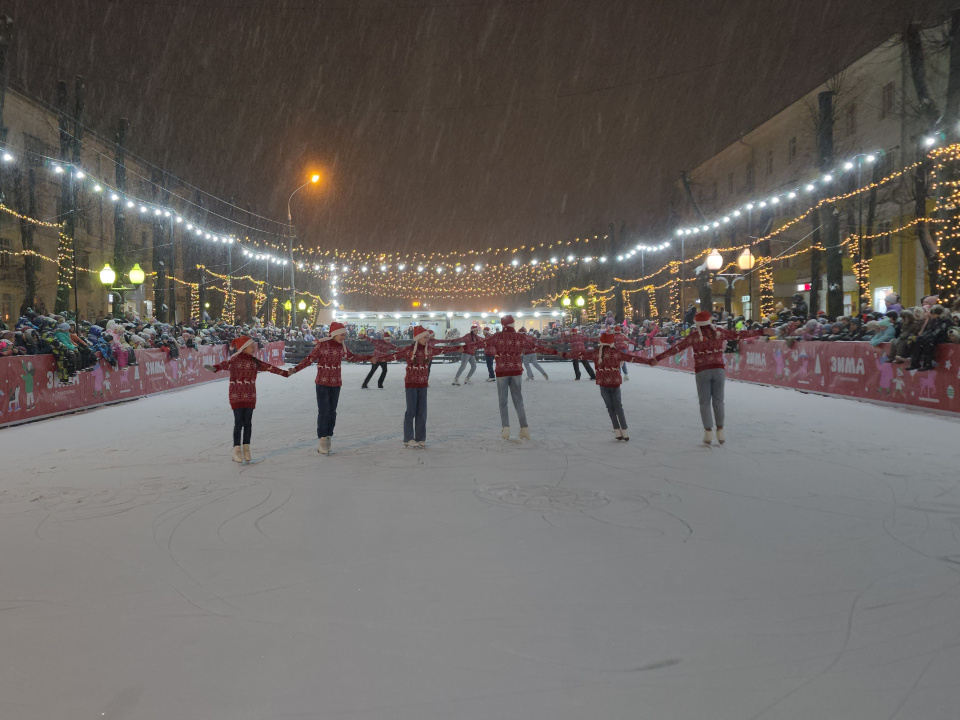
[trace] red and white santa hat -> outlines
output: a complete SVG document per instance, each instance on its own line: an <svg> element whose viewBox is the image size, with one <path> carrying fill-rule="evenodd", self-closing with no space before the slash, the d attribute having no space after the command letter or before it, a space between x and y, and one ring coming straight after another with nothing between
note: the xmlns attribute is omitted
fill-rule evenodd
<svg viewBox="0 0 960 720"><path fill-rule="evenodd" d="M230 344L234 352L231 358L242 353L248 347L254 344L256 342L251 337L243 335L245 336L240 336L232 340Z"/></svg>
<svg viewBox="0 0 960 720"><path fill-rule="evenodd" d="M521 333L525 334L527 333L527 329L525 327L521 327L518 332Z"/></svg>
<svg viewBox="0 0 960 720"><path fill-rule="evenodd" d="M501 318L501 324L505 327L514 325L514 319L512 315L506 315Z"/></svg>
<svg viewBox="0 0 960 720"><path fill-rule="evenodd" d="M607 331L609 332L604 332L599 335L599 345L597 357L597 362L598 364L602 362L604 346L613 346L615 343L615 337L614 333Z"/></svg>
<svg viewBox="0 0 960 720"><path fill-rule="evenodd" d="M700 327L710 325L713 323L713 318L712 314L708 311L702 311L695 314L694 319L695 324Z"/></svg>
<svg viewBox="0 0 960 720"><path fill-rule="evenodd" d="M347 327L342 323L335 321L331 323L328 337L322 338L317 342L324 342L332 340L335 336L347 334Z"/></svg>
<svg viewBox="0 0 960 720"><path fill-rule="evenodd" d="M422 337L428 337L434 335L434 332L419 325L414 328L414 332L413 339L418 342Z"/></svg>

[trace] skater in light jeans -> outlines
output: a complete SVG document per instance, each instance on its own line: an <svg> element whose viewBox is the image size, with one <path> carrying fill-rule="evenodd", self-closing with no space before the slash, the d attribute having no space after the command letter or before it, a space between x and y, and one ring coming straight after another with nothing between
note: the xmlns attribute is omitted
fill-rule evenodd
<svg viewBox="0 0 960 720"><path fill-rule="evenodd" d="M536 368L541 373L545 379L549 380L548 374L544 370L538 363L536 353L522 355L522 362L528 379L532 381L534 378L532 368Z"/></svg>
<svg viewBox="0 0 960 720"><path fill-rule="evenodd" d="M458 386L460 377L467 365L469 365L470 369L465 379L464 384L469 383L470 379L476 371L477 365L476 359L474 354L462 353L460 366L456 374L453 384Z"/></svg>
<svg viewBox="0 0 960 720"><path fill-rule="evenodd" d="M725 370L715 368L698 371L695 375L695 379L699 402L700 414L705 430L713 428L715 419L719 438L723 437L722 433L724 426L724 400Z"/></svg>
<svg viewBox="0 0 960 720"><path fill-rule="evenodd" d="M508 392L512 398L513 404L518 416L518 420L521 430L521 438L525 438L523 431L528 427L521 387L521 376L514 375L496 378L497 386L501 424L503 428L509 428L509 414L507 404Z"/></svg>

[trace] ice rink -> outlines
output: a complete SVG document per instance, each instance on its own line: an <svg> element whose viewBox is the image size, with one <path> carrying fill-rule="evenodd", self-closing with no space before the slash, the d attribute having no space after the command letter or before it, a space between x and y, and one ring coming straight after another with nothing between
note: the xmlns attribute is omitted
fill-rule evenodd
<svg viewBox="0 0 960 720"><path fill-rule="evenodd" d="M551 380L523 384L533 441L520 445L500 441L495 387L479 368L474 386L450 387L454 366L433 367L426 451L402 448L403 367L391 364L386 389L359 389L366 367L347 366L332 456L316 453L314 369L288 379L261 374L253 430L254 465L238 466L229 460L232 420L224 381L81 414L0 431L0 719L259 720L271 719L470 720L940 720L960 713L960 425L955 419L732 382L727 383L727 445L703 447L692 375L661 369L634 367L623 392L631 442L616 443L596 385L574 381L570 364L550 365Z"/></svg>

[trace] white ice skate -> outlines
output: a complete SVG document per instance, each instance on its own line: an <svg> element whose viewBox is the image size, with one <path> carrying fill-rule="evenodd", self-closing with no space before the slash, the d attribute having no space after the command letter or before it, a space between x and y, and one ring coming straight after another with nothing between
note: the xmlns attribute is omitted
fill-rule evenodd
<svg viewBox="0 0 960 720"><path fill-rule="evenodd" d="M549 380L549 378L548 374L545 373L544 375L544 379L547 380Z"/></svg>
<svg viewBox="0 0 960 720"><path fill-rule="evenodd" d="M468 377L463 383L463 385L470 385L472 384L470 379Z"/></svg>
<svg viewBox="0 0 960 720"><path fill-rule="evenodd" d="M616 428L612 431L614 432L614 436L616 440L622 440L622 430L618 428Z"/></svg>
<svg viewBox="0 0 960 720"><path fill-rule="evenodd" d="M510 430L509 426L502 427L501 438L505 440L509 440L510 438Z"/></svg>
<svg viewBox="0 0 960 720"><path fill-rule="evenodd" d="M528 427L521 427L519 432L519 436L520 440L530 440L530 432Z"/></svg>
<svg viewBox="0 0 960 720"><path fill-rule="evenodd" d="M454 380L452 384L452 386L460 386L460 382L458 380Z"/></svg>
<svg viewBox="0 0 960 720"><path fill-rule="evenodd" d="M318 447L318 452L325 455L330 453L330 437L320 437Z"/></svg>
<svg viewBox="0 0 960 720"><path fill-rule="evenodd" d="M416 444L419 449L425 449L426 445L425 441L418 441Z"/></svg>
<svg viewBox="0 0 960 720"><path fill-rule="evenodd" d="M712 443L712 429L704 429L703 443L709 447Z"/></svg>
<svg viewBox="0 0 960 720"><path fill-rule="evenodd" d="M724 432L723 428L717 428L716 433L716 438L719 444L722 445L725 443L725 439Z"/></svg>
<svg viewBox="0 0 960 720"><path fill-rule="evenodd" d="M624 441L629 441L628 430L624 429L620 431L621 433L621 439Z"/></svg>
<svg viewBox="0 0 960 720"><path fill-rule="evenodd" d="M405 449L414 449L418 447L417 443L413 440L409 440L411 441L405 441L404 444Z"/></svg>
<svg viewBox="0 0 960 720"><path fill-rule="evenodd" d="M249 463L252 459L251 450L249 444L244 444L242 447L243 459Z"/></svg>
<svg viewBox="0 0 960 720"><path fill-rule="evenodd" d="M623 381L629 381L630 379L628 375L624 375L623 377Z"/></svg>
<svg viewBox="0 0 960 720"><path fill-rule="evenodd" d="M243 462L242 450L240 446L233 446L232 459L234 462L241 463Z"/></svg>
<svg viewBox="0 0 960 720"><path fill-rule="evenodd" d="M495 376L494 378L487 378L487 382L495 382L496 380Z"/></svg>

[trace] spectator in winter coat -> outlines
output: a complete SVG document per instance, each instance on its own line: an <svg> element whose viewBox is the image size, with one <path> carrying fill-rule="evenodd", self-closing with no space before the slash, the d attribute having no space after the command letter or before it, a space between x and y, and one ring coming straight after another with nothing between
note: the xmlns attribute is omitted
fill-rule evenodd
<svg viewBox="0 0 960 720"><path fill-rule="evenodd" d="M800 293L793 294L793 305L791 309L791 314L804 320L808 319L809 311L807 304Z"/></svg>
<svg viewBox="0 0 960 720"><path fill-rule="evenodd" d="M929 371L934 369L935 365L934 360L937 345L942 343L949 342L948 331L953 325L952 320L943 306L938 304L931 307L928 315L918 334L911 359L909 370Z"/></svg>
<svg viewBox="0 0 960 720"><path fill-rule="evenodd" d="M867 326L874 325L875 334L870 340L871 345L875 347L893 340L895 336L895 328L892 321L887 316L878 321L867 322Z"/></svg>

